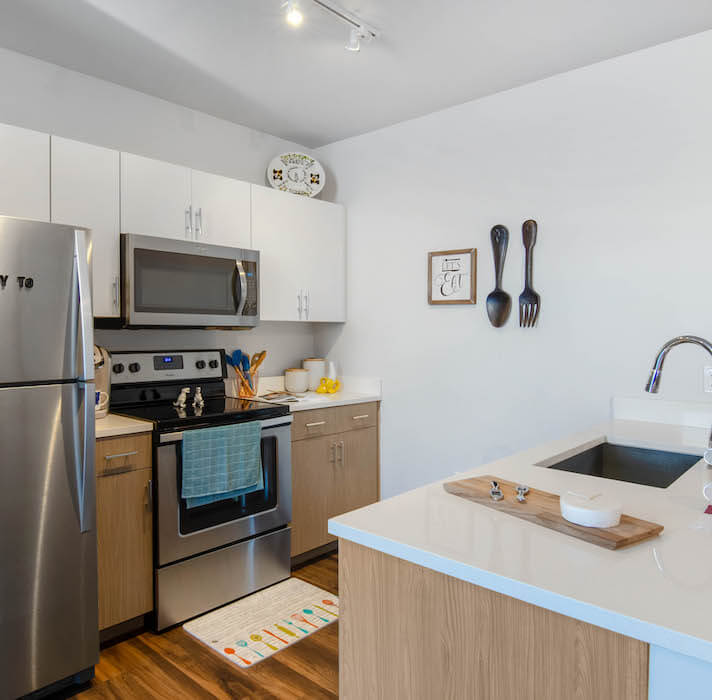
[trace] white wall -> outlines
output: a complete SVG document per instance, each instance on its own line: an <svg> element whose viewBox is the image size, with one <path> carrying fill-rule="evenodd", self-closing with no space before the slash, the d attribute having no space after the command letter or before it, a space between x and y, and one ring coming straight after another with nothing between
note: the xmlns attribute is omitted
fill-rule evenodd
<svg viewBox="0 0 712 700"><path fill-rule="evenodd" d="M0 49L0 121L91 143L183 164L264 185L267 162L276 154L291 149L305 150L299 145L132 90L11 51ZM277 374L314 353L313 326L284 323L267 323L251 331L172 331L158 330L136 331L96 331L96 342L112 349L183 349L221 347L231 350L240 347L249 353L266 348L269 353L261 370L263 374Z"/></svg>
<svg viewBox="0 0 712 700"><path fill-rule="evenodd" d="M712 337L712 31L588 67L319 149L337 184L330 193L347 204L348 250L348 324L317 330L317 349L338 360L346 374L381 375L384 379L382 446L382 493L387 496L606 419L612 394L640 394L657 348L670 337L683 332ZM497 222L509 226L511 238L503 285L516 301L522 287L521 223L531 217L540 223L534 258L534 283L543 300L538 329L519 329L515 311L505 328L490 327L484 305L494 279L489 230ZM426 300L427 251L470 247L479 249L477 306L429 307ZM703 366L712 362L699 348L677 348L666 362L662 396L712 400L701 391Z"/></svg>
<svg viewBox="0 0 712 700"><path fill-rule="evenodd" d="M265 172L269 160L280 152L292 149L305 150L297 144L123 87L8 50L0 49L0 121L181 164L265 185Z"/></svg>

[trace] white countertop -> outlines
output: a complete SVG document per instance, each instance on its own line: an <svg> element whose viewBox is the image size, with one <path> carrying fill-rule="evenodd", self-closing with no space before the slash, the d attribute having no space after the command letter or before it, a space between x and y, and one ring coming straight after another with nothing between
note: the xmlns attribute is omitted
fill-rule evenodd
<svg viewBox="0 0 712 700"><path fill-rule="evenodd" d="M446 493L440 481L329 520L329 533L547 609L712 663L712 515L704 515L703 485L712 479L712 470L701 460L666 490L539 467L534 464L568 451L603 438L622 445L665 449L702 456L710 429L616 419L600 427L508 457L467 472L466 476L488 474L556 493L595 484L596 491L615 494L623 501L625 513L665 525L660 537L617 551L611 551ZM465 477L460 473L446 480Z"/></svg>
<svg viewBox="0 0 712 700"><path fill-rule="evenodd" d="M266 402L289 406L291 412L364 403L381 400L381 383L379 379L346 377L341 379L343 389L333 394L319 394L315 392L308 392L302 396L298 402L270 401L264 398L263 394L275 391L284 391L284 385L283 376L260 378L258 399Z"/></svg>
<svg viewBox="0 0 712 700"><path fill-rule="evenodd" d="M109 413L108 415L100 419L96 419L96 438L114 437L124 435L151 432L154 425L150 422Z"/></svg>

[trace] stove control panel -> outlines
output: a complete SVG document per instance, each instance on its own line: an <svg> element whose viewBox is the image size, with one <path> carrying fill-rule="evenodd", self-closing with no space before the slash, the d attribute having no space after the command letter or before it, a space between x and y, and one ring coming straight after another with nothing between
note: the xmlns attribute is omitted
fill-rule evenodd
<svg viewBox="0 0 712 700"><path fill-rule="evenodd" d="M173 351L145 352L123 351L113 352L111 358L112 367L111 378L112 385L154 382L182 381L189 382L202 379L218 379L225 376L224 359L220 350L203 350L201 351Z"/></svg>

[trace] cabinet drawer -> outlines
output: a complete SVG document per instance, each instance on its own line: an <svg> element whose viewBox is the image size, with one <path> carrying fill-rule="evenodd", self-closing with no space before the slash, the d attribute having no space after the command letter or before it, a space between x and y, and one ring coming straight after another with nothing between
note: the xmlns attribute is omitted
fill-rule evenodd
<svg viewBox="0 0 712 700"><path fill-rule="evenodd" d="M378 419L378 402L364 403L295 412L292 428L292 440L297 441L307 438L333 434L363 428L376 426Z"/></svg>
<svg viewBox="0 0 712 700"><path fill-rule="evenodd" d="M337 408L331 408L315 409L296 412L293 414L292 435L292 440L296 441L311 437L315 437L337 433L340 429L340 415Z"/></svg>
<svg viewBox="0 0 712 700"><path fill-rule="evenodd" d="M378 410L378 402L354 404L340 407L333 410L338 411L339 432L348 431L361 428L372 427L377 425Z"/></svg>
<svg viewBox="0 0 712 700"><path fill-rule="evenodd" d="M107 476L140 469L151 468L152 464L151 447L151 434L144 435L134 435L111 438L98 439L96 443L95 466L97 476Z"/></svg>

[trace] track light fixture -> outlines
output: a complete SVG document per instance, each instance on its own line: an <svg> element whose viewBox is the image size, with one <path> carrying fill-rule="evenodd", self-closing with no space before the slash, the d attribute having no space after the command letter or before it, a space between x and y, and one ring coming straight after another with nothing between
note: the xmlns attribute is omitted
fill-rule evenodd
<svg viewBox="0 0 712 700"><path fill-rule="evenodd" d="M360 52L361 42L376 39L379 35L378 31L364 22L358 17L334 4L329 0L304 0L314 3L350 27L349 37L345 46L346 50L353 52ZM282 6L286 11L286 19L289 24L296 27L303 23L303 15L296 0L287 0Z"/></svg>
<svg viewBox="0 0 712 700"><path fill-rule="evenodd" d="M366 32L360 27L353 27L349 33L349 39L344 48L348 51L352 51L356 52L361 50L361 39L368 39L370 38Z"/></svg>
<svg viewBox="0 0 712 700"><path fill-rule="evenodd" d="M297 27L301 25L303 21L303 15L299 7L297 0L289 0L282 6L286 8L286 21L292 26Z"/></svg>

